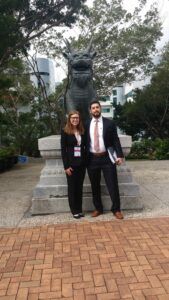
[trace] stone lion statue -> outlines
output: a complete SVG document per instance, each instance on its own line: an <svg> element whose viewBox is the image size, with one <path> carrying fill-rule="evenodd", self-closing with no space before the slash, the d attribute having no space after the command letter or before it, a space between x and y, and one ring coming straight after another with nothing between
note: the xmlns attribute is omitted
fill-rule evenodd
<svg viewBox="0 0 169 300"><path fill-rule="evenodd" d="M93 87L93 70L92 68L93 64L93 60L96 55L96 51L92 51L92 39L87 48L79 51L72 49L70 44L66 39L65 44L66 42L67 51L63 53L64 57L68 60L68 87L66 93L65 102L65 106L66 112L74 110L78 110L81 114L84 121L89 117L89 103L96 98L96 93Z"/></svg>

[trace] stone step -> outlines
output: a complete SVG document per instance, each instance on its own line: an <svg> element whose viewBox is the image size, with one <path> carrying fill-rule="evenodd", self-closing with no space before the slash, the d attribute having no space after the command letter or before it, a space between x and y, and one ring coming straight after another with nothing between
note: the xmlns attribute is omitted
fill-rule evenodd
<svg viewBox="0 0 169 300"><path fill-rule="evenodd" d="M62 174L56 178L57 177L53 175L49 175L47 176L41 175L40 180L40 185L48 186L50 181L50 185L55 185L57 181L57 185L65 185L67 184L67 180L65 174ZM118 182L121 183L125 183L132 182L132 177L131 173L125 172L121 173L118 173ZM84 183L89 184L90 184L90 181L88 175L86 174L85 178ZM103 175L102 177L102 181L104 181Z"/></svg>
<svg viewBox="0 0 169 300"><path fill-rule="evenodd" d="M34 198L38 197L39 198L44 198L44 196L48 197L50 198L67 196L67 185L50 185L42 186L38 184L34 190L33 195ZM120 195L125 196L123 195L129 196L133 196L138 195L139 191L139 187L137 183L132 182L130 183L119 183L119 187ZM84 184L83 189L83 193L85 197L85 194L90 194L91 192L91 185L89 184ZM101 188L102 194L103 194L107 195L108 193L107 186L106 188L105 184L101 184Z"/></svg>
<svg viewBox="0 0 169 300"><path fill-rule="evenodd" d="M32 201L31 214L35 215L44 214L58 213L65 212L70 212L70 210L67 197L59 197L57 198L52 198L48 199L44 198L44 199L33 198ZM125 210L132 209L139 209L139 210L143 208L140 200L138 197L130 196L121 196L121 209ZM92 202L92 198L93 197L89 196L83 198L83 210L86 211L90 211L94 210L94 208ZM111 200L109 196L103 196L102 199L104 210L105 211L110 211L112 205Z"/></svg>

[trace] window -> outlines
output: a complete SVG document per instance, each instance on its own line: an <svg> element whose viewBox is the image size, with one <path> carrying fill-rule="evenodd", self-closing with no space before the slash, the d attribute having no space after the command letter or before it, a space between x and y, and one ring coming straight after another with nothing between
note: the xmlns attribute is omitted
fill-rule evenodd
<svg viewBox="0 0 169 300"><path fill-rule="evenodd" d="M113 104L116 105L117 105L117 97L113 97Z"/></svg>
<svg viewBox="0 0 169 300"><path fill-rule="evenodd" d="M113 96L116 96L117 94L117 90L113 90L112 93L113 91Z"/></svg>
<svg viewBox="0 0 169 300"><path fill-rule="evenodd" d="M49 76L49 73L47 72L39 72L40 75L44 75Z"/></svg>
<svg viewBox="0 0 169 300"><path fill-rule="evenodd" d="M105 113L109 113L110 112L110 108L102 108L102 112Z"/></svg>

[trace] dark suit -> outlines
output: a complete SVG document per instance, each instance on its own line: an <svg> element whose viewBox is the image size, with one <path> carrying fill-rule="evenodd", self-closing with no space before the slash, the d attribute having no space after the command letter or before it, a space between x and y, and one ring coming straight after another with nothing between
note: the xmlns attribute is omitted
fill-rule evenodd
<svg viewBox="0 0 169 300"><path fill-rule="evenodd" d="M102 170L108 190L112 201L112 209L111 207L112 212L120 211L120 200L119 193L117 176L116 165L111 163L110 159L108 155L107 148L113 146L113 147L117 154L117 157L122 158L123 154L120 142L117 134L117 130L114 122L108 119L103 117L103 138L106 150L105 156L98 157L90 153L90 125L91 119L86 125L86 136L88 163L88 172L91 183L93 199L93 203L97 211L103 212L103 207L101 199L101 189L100 185L101 177L101 172Z"/></svg>
<svg viewBox="0 0 169 300"><path fill-rule="evenodd" d="M74 147L77 146L77 142L76 138L74 134L69 135L62 131L61 134L61 152L64 168L65 170L72 166L73 171L71 177L66 174L68 186L68 197L70 209L72 213L73 214L77 214L82 212L82 197L83 183L85 175L85 150L84 135L81 136L81 156L79 157L75 157L74 154Z"/></svg>

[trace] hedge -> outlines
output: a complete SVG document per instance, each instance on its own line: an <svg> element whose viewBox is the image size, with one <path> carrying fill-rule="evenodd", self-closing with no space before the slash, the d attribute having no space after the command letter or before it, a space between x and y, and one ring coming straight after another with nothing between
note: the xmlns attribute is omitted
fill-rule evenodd
<svg viewBox="0 0 169 300"><path fill-rule="evenodd" d="M160 160L164 160L169 159L169 139L158 139L154 140L146 139L145 140L137 141L133 142L130 154L127 157L127 159L141 159Z"/></svg>

